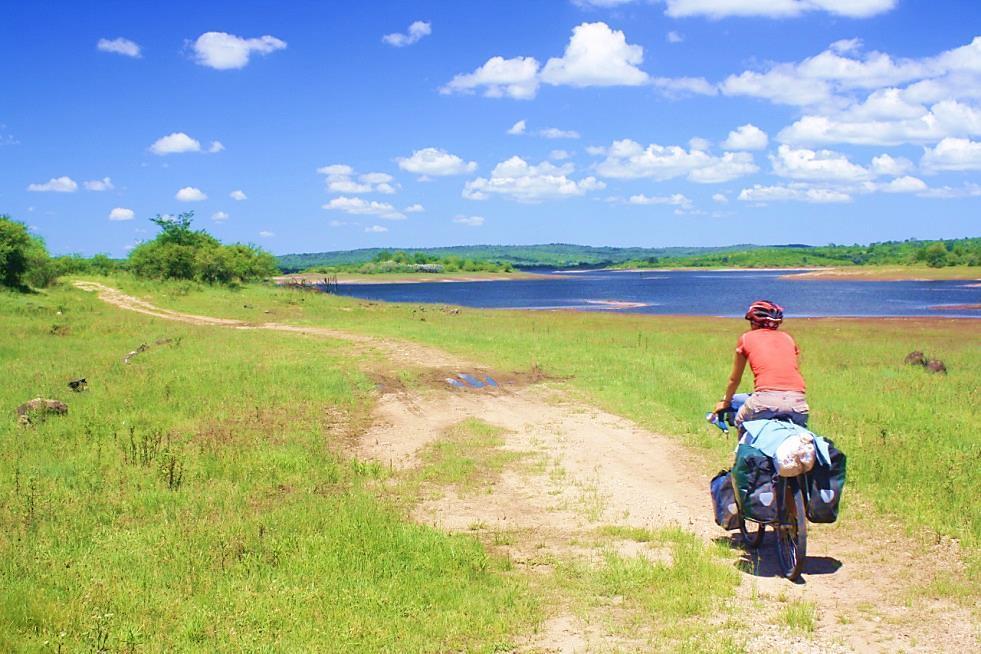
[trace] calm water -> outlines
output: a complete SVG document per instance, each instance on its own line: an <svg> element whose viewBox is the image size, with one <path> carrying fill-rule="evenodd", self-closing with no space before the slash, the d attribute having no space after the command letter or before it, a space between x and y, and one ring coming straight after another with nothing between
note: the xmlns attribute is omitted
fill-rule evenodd
<svg viewBox="0 0 981 654"><path fill-rule="evenodd" d="M567 309L601 311L613 310L608 301L643 304L615 310L651 314L682 314L741 317L749 303L760 298L772 299L782 305L789 316L805 317L826 316L917 316L981 318L981 309L938 310L942 305L981 305L981 288L972 288L965 281L904 281L900 282L840 281L805 281L780 279L787 272L743 271L660 271L638 272L588 271L535 280L441 283L339 285L339 294L380 301L436 303L488 308L511 308L546 310Z"/></svg>

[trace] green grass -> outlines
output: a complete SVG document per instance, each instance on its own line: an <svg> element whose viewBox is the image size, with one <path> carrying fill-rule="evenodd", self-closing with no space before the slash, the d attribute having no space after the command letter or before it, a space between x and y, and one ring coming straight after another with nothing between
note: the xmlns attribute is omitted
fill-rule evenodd
<svg viewBox="0 0 981 654"><path fill-rule="evenodd" d="M415 472L418 481L441 486L453 486L466 495L489 491L491 485L506 465L522 458L522 453L499 449L504 444L503 429L474 418L469 418L451 427L437 440L421 453L422 466Z"/></svg>
<svg viewBox="0 0 981 654"><path fill-rule="evenodd" d="M491 651L533 625L539 612L524 583L470 536L451 536L407 521L400 509L376 492L379 466L350 460L342 451L352 424L370 408L372 386L343 344L278 334L181 325L115 309L80 291L58 288L39 295L0 294L0 315L4 316L0 347L5 372L0 398L0 587L0 651L25 651ZM15 424L13 408L36 395L67 400L70 412L23 428ZM66 388L67 380L85 376L90 390L75 395ZM151 346L126 365L121 358L144 341Z"/></svg>
<svg viewBox="0 0 981 654"><path fill-rule="evenodd" d="M457 315L430 307L423 321L413 314L413 305L375 303L304 292L255 286L237 292L203 289L180 295L178 291L121 279L116 283L169 307L248 320L269 319L320 325L426 342L508 371L527 371L536 366L567 384L587 399L659 432L677 435L687 443L709 450L713 464L725 465L730 458L732 444L704 425L703 416L724 389L736 338L746 326L741 320L561 312L517 312L462 309ZM981 443L971 408L979 405L981 349L977 347L981 326L977 321L944 319L900 320L790 319L785 328L798 339L812 412L812 429L833 439L848 456L849 475L843 516L849 520L848 498L857 492L881 511L898 515L915 532L957 538L973 557L981 543L981 505L976 501ZM937 376L903 364L903 357L914 349L945 361L950 374ZM743 391L751 387L751 374L744 375Z"/></svg>
<svg viewBox="0 0 981 654"><path fill-rule="evenodd" d="M813 603L801 600L797 600L787 604L779 614L779 621L794 631L809 634L814 632L816 628L816 610Z"/></svg>

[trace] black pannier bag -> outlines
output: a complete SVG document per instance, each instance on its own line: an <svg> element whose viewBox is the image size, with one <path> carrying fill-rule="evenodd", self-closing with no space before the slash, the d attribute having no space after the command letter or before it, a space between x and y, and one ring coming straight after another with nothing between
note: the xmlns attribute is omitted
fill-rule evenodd
<svg viewBox="0 0 981 654"><path fill-rule="evenodd" d="M720 527L727 530L733 530L738 528L738 508L736 502L735 493L730 472L722 469L710 482L710 491L713 504L715 520Z"/></svg>
<svg viewBox="0 0 981 654"><path fill-rule="evenodd" d="M753 446L746 444L740 444L737 449L735 462L732 472L737 500L745 517L760 522L774 522L777 518L777 508L776 487L777 475L775 465L772 458Z"/></svg>
<svg viewBox="0 0 981 654"><path fill-rule="evenodd" d="M806 512L808 520L814 523L832 523L836 521L842 493L846 478L846 456L836 448L830 440L826 439L830 456L830 466L826 466L819 460L811 471L806 475L807 495L807 501Z"/></svg>

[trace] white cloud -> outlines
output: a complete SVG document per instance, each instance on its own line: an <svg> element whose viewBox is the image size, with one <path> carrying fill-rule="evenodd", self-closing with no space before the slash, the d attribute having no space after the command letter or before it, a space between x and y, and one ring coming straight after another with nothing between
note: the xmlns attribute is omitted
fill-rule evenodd
<svg viewBox="0 0 981 654"><path fill-rule="evenodd" d="M396 159L400 168L415 174L430 176L444 176L464 174L475 171L477 167L476 161L466 162L458 156L449 153L444 150L432 147L428 147L413 152L411 156L406 158L402 157Z"/></svg>
<svg viewBox="0 0 981 654"><path fill-rule="evenodd" d="M340 176L329 176L326 182L328 192L335 193L347 193L358 194L371 192L373 189L372 185L359 183L349 178Z"/></svg>
<svg viewBox="0 0 981 654"><path fill-rule="evenodd" d="M572 157L572 153L568 151L560 149L555 149L557 150L552 150L549 154L549 158L555 161L560 161L568 159Z"/></svg>
<svg viewBox="0 0 981 654"><path fill-rule="evenodd" d="M972 197L981 197L981 185L974 183L968 183L961 187L953 187L947 186L935 188L931 188L917 194L920 197L938 199L956 199Z"/></svg>
<svg viewBox="0 0 981 654"><path fill-rule="evenodd" d="M439 90L445 94L457 92L471 93L482 87L486 97L510 97L516 99L530 99L536 96L540 83L578 87L627 85L636 86L648 83L648 74L636 67L643 62L643 47L628 44L622 31L612 30L605 22L581 23L575 27L562 57L551 57L539 71L539 61L532 57L517 57L506 59L501 56L493 57L471 73L457 75Z"/></svg>
<svg viewBox="0 0 981 654"><path fill-rule="evenodd" d="M229 197L236 201L242 201L247 200L247 195L241 190L233 190L229 195Z"/></svg>
<svg viewBox="0 0 981 654"><path fill-rule="evenodd" d="M807 79L799 76L792 66L780 65L764 73L749 71L727 77L719 86L724 95L741 95L765 99L775 103L799 106L815 105L829 100L832 95L832 88L826 81Z"/></svg>
<svg viewBox="0 0 981 654"><path fill-rule="evenodd" d="M354 215L371 215L390 220L401 220L407 217L390 204L376 201L368 201L358 197L351 197L341 196L331 199L328 203L323 205L324 209L343 212Z"/></svg>
<svg viewBox="0 0 981 654"><path fill-rule="evenodd" d="M237 69L245 67L248 63L252 53L265 55L287 47L286 42L272 36L266 35L256 38L245 38L223 32L207 32L200 35L192 45L195 60L198 64L220 70Z"/></svg>
<svg viewBox="0 0 981 654"><path fill-rule="evenodd" d="M843 154L827 150L816 151L805 149L795 149L785 144L779 147L776 155L771 154L770 158L775 173L780 176L800 180L814 180L852 182L859 182L870 179L874 176L868 169L853 163Z"/></svg>
<svg viewBox="0 0 981 654"><path fill-rule="evenodd" d="M687 175L689 180L702 183L719 183L757 172L758 168L749 152L725 153L719 158L699 149L686 150L679 146L666 146L651 144L646 148L628 138L613 143L610 147L602 150L607 158L596 166L597 172L604 177L628 179L651 178L661 181Z"/></svg>
<svg viewBox="0 0 981 654"><path fill-rule="evenodd" d="M193 138L182 132L175 132L160 138L150 146L150 151L157 155L164 155L177 153L194 152L201 152L201 143Z"/></svg>
<svg viewBox="0 0 981 654"><path fill-rule="evenodd" d="M574 130L562 130L551 126L550 128L546 128L539 131L539 135L548 139L576 139L580 138L580 134Z"/></svg>
<svg viewBox="0 0 981 654"><path fill-rule="evenodd" d="M354 174L354 170L351 166L344 164L333 164L318 168L316 172L329 176L350 176Z"/></svg>
<svg viewBox="0 0 981 654"><path fill-rule="evenodd" d="M506 96L516 99L530 99L536 96L539 84L538 75L539 62L532 57L516 57L511 59L495 56L470 74L458 74L448 83L440 89L440 93L449 94L456 92L471 93L484 86L484 96L498 98Z"/></svg>
<svg viewBox="0 0 981 654"><path fill-rule="evenodd" d="M794 184L783 186L764 186L757 184L752 187L743 189L737 198L741 201L764 203L775 201L800 201L812 203L843 203L851 201L851 196L844 191L827 188L816 188L803 184Z"/></svg>
<svg viewBox="0 0 981 654"><path fill-rule="evenodd" d="M415 203L410 205L403 210L406 213L421 213L425 211L424 206L418 203Z"/></svg>
<svg viewBox="0 0 981 654"><path fill-rule="evenodd" d="M220 222L225 221L229 219L229 214L223 211L216 211L211 217L213 221Z"/></svg>
<svg viewBox="0 0 981 654"><path fill-rule="evenodd" d="M207 200L207 195L197 188L193 187L184 187L179 189L175 195L176 199L183 202L195 202Z"/></svg>
<svg viewBox="0 0 981 654"><path fill-rule="evenodd" d="M134 58L141 58L141 49L139 45L133 41L125 38L110 39L102 38L97 43L97 49L101 51L118 54Z"/></svg>
<svg viewBox="0 0 981 654"><path fill-rule="evenodd" d="M105 177L100 180L94 180L84 181L83 185L86 190L100 192L115 189L110 177Z"/></svg>
<svg viewBox="0 0 981 654"><path fill-rule="evenodd" d="M675 31L669 31L666 36L666 40L670 43L675 44L680 43L685 39L682 35Z"/></svg>
<svg viewBox="0 0 981 654"><path fill-rule="evenodd" d="M223 151L225 148L223 144L219 141L213 140L210 145L208 151L210 153L217 153Z"/></svg>
<svg viewBox="0 0 981 654"><path fill-rule="evenodd" d="M523 202L537 202L547 199L556 199L579 196L589 191L605 188L605 184L590 176L578 181L572 180L568 176L574 169L571 164L557 166L546 161L534 166L519 157L515 156L496 165L489 178L477 178L466 183L463 192L464 198L482 200L496 194L508 197Z"/></svg>
<svg viewBox="0 0 981 654"><path fill-rule="evenodd" d="M627 202L633 205L665 205L689 208L692 206L691 200L682 194L678 193L670 196L648 196L641 194L630 196Z"/></svg>
<svg viewBox="0 0 981 654"><path fill-rule="evenodd" d="M392 182L394 178L389 174L378 172L371 172L359 175L359 180L365 183L372 184L386 184Z"/></svg>
<svg viewBox="0 0 981 654"><path fill-rule="evenodd" d="M912 162L902 157L895 158L886 153L872 158L871 167L876 174L882 175L900 176L912 170L913 166Z"/></svg>
<svg viewBox="0 0 981 654"><path fill-rule="evenodd" d="M737 128L729 133L728 138L722 143L722 147L733 150L755 150L764 149L768 143L768 138L767 133L750 123Z"/></svg>
<svg viewBox="0 0 981 654"><path fill-rule="evenodd" d="M108 215L108 219L111 221L124 221L133 220L135 216L135 212L131 209L127 208L117 207L111 210Z"/></svg>
<svg viewBox="0 0 981 654"><path fill-rule="evenodd" d="M431 34L431 23L426 21L414 21L408 28L407 33L393 33L382 36L382 41L394 47L403 47L411 45Z"/></svg>
<svg viewBox="0 0 981 654"><path fill-rule="evenodd" d="M717 193L712 196L713 201L719 204L725 204L729 202L729 200L727 196L721 193Z"/></svg>
<svg viewBox="0 0 981 654"><path fill-rule="evenodd" d="M275 236L274 232L263 230L258 233L259 236L263 238L270 238Z"/></svg>
<svg viewBox="0 0 981 654"><path fill-rule="evenodd" d="M659 77L650 79L651 84L656 88L660 90L664 96L672 99L676 99L692 95L700 95L713 96L718 94L718 89L715 85L700 77L696 78L687 77L673 78L667 78Z"/></svg>
<svg viewBox="0 0 981 654"><path fill-rule="evenodd" d="M921 179L910 176L904 176L892 180L888 183L880 186L880 190L889 193L908 193L919 192L927 190L927 185Z"/></svg>
<svg viewBox="0 0 981 654"><path fill-rule="evenodd" d="M895 6L897 0L665 0L667 5L666 14L672 17L704 16L715 19L736 16L742 17L757 16L776 18L786 18L798 16L807 12L820 11L851 18L865 18L889 11Z"/></svg>
<svg viewBox="0 0 981 654"><path fill-rule="evenodd" d="M378 225L373 225L369 227L366 227L364 231L368 233L384 233L389 231L387 227L382 226Z"/></svg>
<svg viewBox="0 0 981 654"><path fill-rule="evenodd" d="M574 28L563 57L548 59L541 72L541 81L553 85L567 85L579 87L628 85L633 86L645 84L648 80L648 74L636 67L643 62L643 47L628 44L622 31L612 30L605 22L583 23Z"/></svg>
<svg viewBox="0 0 981 654"><path fill-rule="evenodd" d="M970 171L981 170L981 143L962 138L945 138L933 148L925 148L921 163L923 169L930 172L945 171Z"/></svg>
<svg viewBox="0 0 981 654"><path fill-rule="evenodd" d="M688 143L690 148L694 150L707 151L711 148L712 144L709 140L699 137L692 137Z"/></svg>
<svg viewBox="0 0 981 654"><path fill-rule="evenodd" d="M523 119L514 123L511 128L507 129L507 134L512 135L521 135L525 133L526 129L526 121Z"/></svg>
<svg viewBox="0 0 981 654"><path fill-rule="evenodd" d="M72 178L63 175L62 177L54 178L45 183L33 183L28 185L27 190L33 192L74 192L78 189L78 185Z"/></svg>
<svg viewBox="0 0 981 654"><path fill-rule="evenodd" d="M453 218L452 222L472 227L479 227L483 225L485 221L484 217L480 216L472 216L458 215Z"/></svg>

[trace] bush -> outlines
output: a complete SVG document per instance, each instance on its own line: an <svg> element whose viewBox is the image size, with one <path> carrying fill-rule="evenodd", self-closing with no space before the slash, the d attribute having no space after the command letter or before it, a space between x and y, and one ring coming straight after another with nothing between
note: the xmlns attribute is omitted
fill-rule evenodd
<svg viewBox="0 0 981 654"><path fill-rule="evenodd" d="M24 289L29 286L42 287L48 286L54 279L56 275L49 256L42 240L30 235L25 225L5 215L0 215L0 285L10 288Z"/></svg>
<svg viewBox="0 0 981 654"><path fill-rule="evenodd" d="M154 240L139 245L130 253L129 268L136 276L155 279L197 280L211 284L230 284L269 277L277 272L275 257L255 246L241 244L225 245L203 230L195 231L190 228L194 212L188 212L171 219L158 216L150 221L160 227L161 231Z"/></svg>

